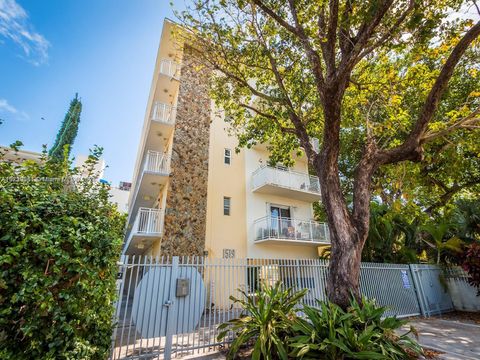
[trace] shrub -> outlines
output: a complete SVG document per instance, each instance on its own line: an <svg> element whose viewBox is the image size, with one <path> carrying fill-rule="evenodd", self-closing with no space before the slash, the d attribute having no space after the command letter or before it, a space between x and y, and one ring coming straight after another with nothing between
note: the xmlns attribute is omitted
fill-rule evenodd
<svg viewBox="0 0 480 360"><path fill-rule="evenodd" d="M473 243L468 246L467 247L464 254L464 259L462 264L462 268L468 273L468 280L470 284L477 289L477 296L480 296L480 243L476 242L478 243Z"/></svg>
<svg viewBox="0 0 480 360"><path fill-rule="evenodd" d="M241 291L245 299L238 299L232 296L229 298L242 307L243 313L239 318L233 319L219 326L220 333L217 338L220 341L226 338L231 330L235 336L230 346L227 356L228 359L233 359L241 346L254 342L253 348L252 359L288 359L286 341L290 331L289 324L289 319L295 316L295 307L301 298L305 295L307 290L295 292L291 288L284 290L281 283L277 282L274 286L267 286L262 284L260 290L257 290L253 296Z"/></svg>
<svg viewBox="0 0 480 360"><path fill-rule="evenodd" d="M306 317L295 317L292 326L292 331L297 335L290 339L291 356L302 358L311 358L338 360L336 359L409 359L411 355L419 355L422 351L420 346L408 335L413 329L401 335L397 335L395 331L406 323L394 317L388 317L382 318L386 311L385 307L377 307L373 301L364 299L362 307L353 299L351 306L347 312L343 311L340 307L332 303L318 302L319 308L304 306L303 311Z"/></svg>
<svg viewBox="0 0 480 360"><path fill-rule="evenodd" d="M77 172L70 169L69 161L57 162L47 161L45 156L40 164L28 161L20 165L0 161L0 359L106 359L111 340L113 304L115 296L116 265L121 247L124 218L108 200L108 187L86 177L73 182ZM88 171L91 176L100 152L97 148L89 159Z"/></svg>

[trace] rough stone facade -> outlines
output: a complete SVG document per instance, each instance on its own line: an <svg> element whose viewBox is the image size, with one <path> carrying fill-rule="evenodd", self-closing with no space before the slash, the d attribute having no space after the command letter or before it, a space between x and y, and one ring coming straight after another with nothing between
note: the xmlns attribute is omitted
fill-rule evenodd
<svg viewBox="0 0 480 360"><path fill-rule="evenodd" d="M171 172L167 195L164 228L164 234L161 244L161 255L202 255L205 247L207 200L208 164L209 154L209 141L211 101L208 95L208 82L209 70L200 68L195 64L192 48L185 47L184 51L179 92L174 136L172 149Z"/></svg>

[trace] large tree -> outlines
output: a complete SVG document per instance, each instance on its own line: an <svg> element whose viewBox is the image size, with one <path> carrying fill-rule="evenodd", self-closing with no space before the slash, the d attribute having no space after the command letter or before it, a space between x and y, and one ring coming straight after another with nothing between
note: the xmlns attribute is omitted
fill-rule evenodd
<svg viewBox="0 0 480 360"><path fill-rule="evenodd" d="M67 147L68 156L69 155L75 139L77 135L81 112L82 110L82 105L81 101L78 97L77 93L70 103L69 109L66 114L61 126L57 134L55 142L49 151L49 156L55 159L62 159L64 154L64 149L66 145Z"/></svg>
<svg viewBox="0 0 480 360"><path fill-rule="evenodd" d="M237 133L240 146L250 146L257 142L266 142L270 145L272 161L292 162L289 156L293 151L304 151L314 172L319 176L322 189L322 202L326 212L332 245L329 277L327 288L329 299L343 307L347 307L351 294L359 298L359 274L361 254L368 232L373 179L379 172L404 161L419 162L423 157L426 144L447 136L456 130L478 132L475 128L478 120L478 55L480 23L455 13L476 4L452 0L287 0L194 0L192 6L178 15L182 24L190 29L185 40L196 49L205 65L215 70L212 80L212 95ZM466 85L461 93L449 92L449 83L454 80ZM352 197L351 202L341 185L350 182ZM312 145L312 138L320 139L320 151L316 151ZM341 175L342 168L352 168L351 178ZM354 151L350 154L345 153L353 143Z"/></svg>

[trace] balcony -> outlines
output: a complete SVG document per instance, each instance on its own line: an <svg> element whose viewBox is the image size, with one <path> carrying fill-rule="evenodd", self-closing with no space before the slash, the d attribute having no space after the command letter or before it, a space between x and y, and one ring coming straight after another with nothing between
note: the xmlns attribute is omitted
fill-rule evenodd
<svg viewBox="0 0 480 360"><path fill-rule="evenodd" d="M166 59L164 59L160 61L159 71L160 73L161 74L171 78L178 80L180 77L180 71L181 67L180 64L179 64L172 60Z"/></svg>
<svg viewBox="0 0 480 360"><path fill-rule="evenodd" d="M155 202L158 197L161 190L166 184L169 178L170 170L170 156L166 153L148 150L145 156L141 170L135 183L136 184L132 198L132 205L130 212L134 214L141 208L148 208L153 207Z"/></svg>
<svg viewBox="0 0 480 360"><path fill-rule="evenodd" d="M271 243L297 245L307 245L318 246L330 243L328 226L324 223L320 223L312 220L304 220L266 216L255 221L254 225L255 243Z"/></svg>
<svg viewBox="0 0 480 360"><path fill-rule="evenodd" d="M144 164L144 172L155 173L162 175L169 175L169 159L167 154L160 152L149 150L148 149Z"/></svg>
<svg viewBox="0 0 480 360"><path fill-rule="evenodd" d="M155 102L152 111L151 120L160 123L168 125L174 125L175 121L176 113L176 107L166 104L159 102Z"/></svg>
<svg viewBox="0 0 480 360"><path fill-rule="evenodd" d="M125 254L142 254L145 250L149 248L156 239L160 238L163 232L163 223L164 213L162 209L155 209L140 207L129 234L128 239L125 245Z"/></svg>
<svg viewBox="0 0 480 360"><path fill-rule="evenodd" d="M321 199L320 186L318 177L303 173L290 170L266 166L262 166L253 173L252 180L252 191L255 192L292 198L304 201L311 202L319 201Z"/></svg>

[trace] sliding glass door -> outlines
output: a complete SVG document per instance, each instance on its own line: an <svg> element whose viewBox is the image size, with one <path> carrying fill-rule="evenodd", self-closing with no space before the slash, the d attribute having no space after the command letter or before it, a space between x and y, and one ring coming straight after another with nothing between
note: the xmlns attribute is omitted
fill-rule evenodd
<svg viewBox="0 0 480 360"><path fill-rule="evenodd" d="M274 205L270 205L271 229L271 235L280 238L289 238L292 226L291 225L291 212L289 207L280 206Z"/></svg>

